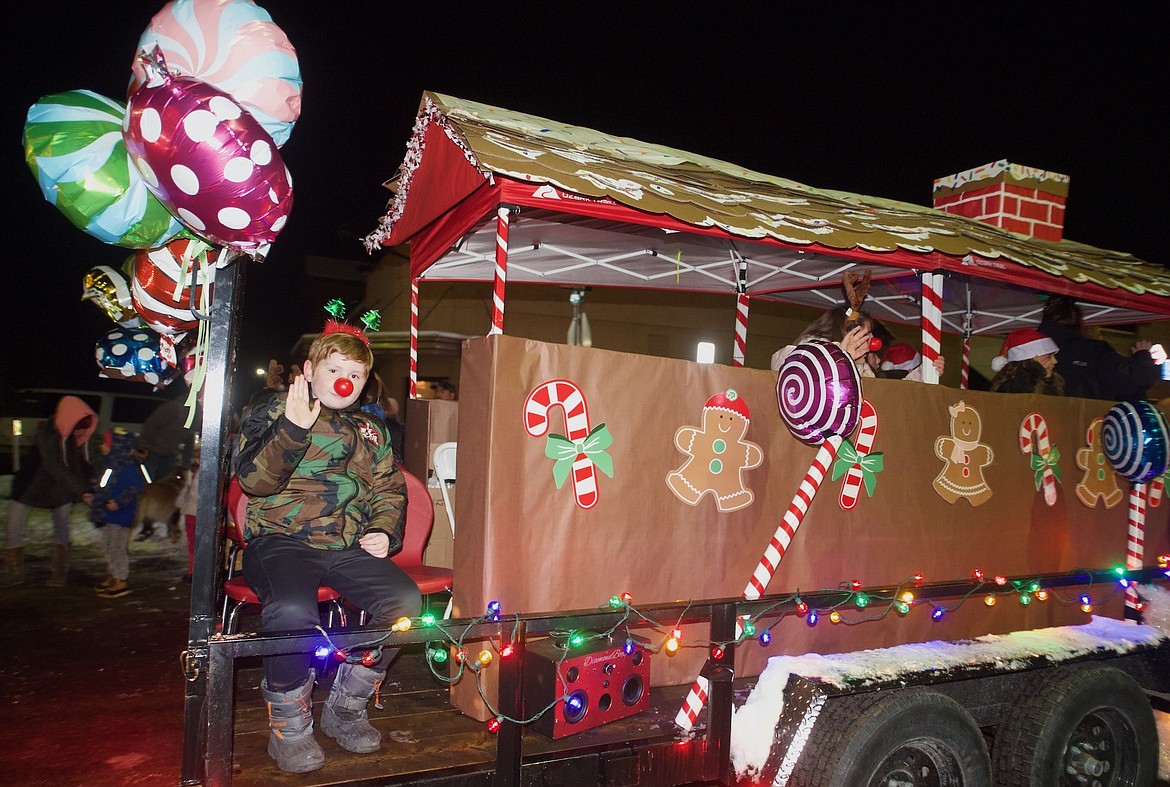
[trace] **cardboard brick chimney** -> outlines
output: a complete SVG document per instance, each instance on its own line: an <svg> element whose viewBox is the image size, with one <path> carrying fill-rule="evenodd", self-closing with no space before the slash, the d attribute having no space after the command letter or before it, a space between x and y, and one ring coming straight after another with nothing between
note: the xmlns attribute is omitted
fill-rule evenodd
<svg viewBox="0 0 1170 787"><path fill-rule="evenodd" d="M1065 208L1069 186L1068 176L1001 160L953 175L935 180L933 186L933 204L936 209L982 221L1016 233L1043 240L1058 241L1062 239Z"/></svg>

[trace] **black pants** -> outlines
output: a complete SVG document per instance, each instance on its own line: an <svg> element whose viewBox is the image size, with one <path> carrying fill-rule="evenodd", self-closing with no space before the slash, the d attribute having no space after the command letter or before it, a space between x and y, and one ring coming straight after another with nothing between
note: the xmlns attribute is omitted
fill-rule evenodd
<svg viewBox="0 0 1170 787"><path fill-rule="evenodd" d="M316 590L323 584L335 590L351 603L367 612L373 625L388 628L401 617L417 617L423 604L418 586L392 560L375 558L357 546L342 550L318 549L285 535L271 534L249 541L243 552L244 576L262 602L262 632L270 632L309 629L321 624ZM271 656L264 659L265 677L270 691L284 691L302 685L308 676L313 655L306 653ZM383 670L397 651L387 649L373 669Z"/></svg>

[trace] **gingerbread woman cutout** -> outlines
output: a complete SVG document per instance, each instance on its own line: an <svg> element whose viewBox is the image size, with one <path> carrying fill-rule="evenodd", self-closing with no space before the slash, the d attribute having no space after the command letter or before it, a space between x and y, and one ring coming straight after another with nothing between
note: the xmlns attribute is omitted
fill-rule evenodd
<svg viewBox="0 0 1170 787"><path fill-rule="evenodd" d="M1098 500L1103 500L1107 509L1115 507L1124 498L1124 493L1118 486L1115 473L1105 457L1101 443L1101 434L1104 418L1098 417L1091 422L1086 433L1087 447L1079 448L1076 454L1076 465L1086 472L1082 479L1075 487L1076 497L1086 506L1091 508L1095 507Z"/></svg>
<svg viewBox="0 0 1170 787"><path fill-rule="evenodd" d="M750 420L749 408L735 390L730 390L711 396L704 405L701 427L684 426L676 430L675 446L689 457L682 466L668 474L665 481L677 498L694 507L709 493L715 498L718 511L729 512L743 508L753 503L754 495L744 484L743 472L762 464L763 452L759 445L744 439Z"/></svg>
<svg viewBox="0 0 1170 787"><path fill-rule="evenodd" d="M933 483L936 492L950 504L954 504L961 498L965 499L974 507L986 502L993 494L984 477L983 468L991 464L994 455L990 446L979 442L982 428L980 414L960 400L955 406L949 406L951 437L941 436L936 439L935 453L945 464Z"/></svg>

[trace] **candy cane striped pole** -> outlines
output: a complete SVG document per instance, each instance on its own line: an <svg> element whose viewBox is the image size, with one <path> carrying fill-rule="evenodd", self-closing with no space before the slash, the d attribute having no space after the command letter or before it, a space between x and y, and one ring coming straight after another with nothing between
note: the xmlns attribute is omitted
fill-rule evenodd
<svg viewBox="0 0 1170 787"><path fill-rule="evenodd" d="M502 334L504 321L504 299L507 274L508 240L510 221L510 207L501 204L497 211L497 224L495 258L495 277L493 293L493 303L492 324L489 334Z"/></svg>
<svg viewBox="0 0 1170 787"><path fill-rule="evenodd" d="M1051 452L1048 426L1043 416L1034 412L1026 415L1021 424L1019 432L1019 444L1021 452L1026 455L1036 454L1047 460ZM1045 466L1042 472L1042 485L1045 502L1049 506L1055 505L1057 498L1056 480L1051 467Z"/></svg>
<svg viewBox="0 0 1170 787"><path fill-rule="evenodd" d="M409 361L410 385L410 399L417 399L418 365L418 342L419 332L418 328L419 316L419 281L417 277L411 277L411 300L410 305L411 311Z"/></svg>
<svg viewBox="0 0 1170 787"><path fill-rule="evenodd" d="M971 346L971 339L969 334L965 334L963 339L960 375L960 388L964 390L969 389L970 358Z"/></svg>
<svg viewBox="0 0 1170 787"><path fill-rule="evenodd" d="M773 577L828 470L842 441L841 436L833 435L822 443L797 491L742 593L744 599L753 600L761 596ZM700 688L705 689L705 685L700 685L701 677L692 687L675 719L675 723L684 730L689 730L706 700L705 693L700 700ZM741 629L737 623L737 633Z"/></svg>
<svg viewBox="0 0 1170 787"><path fill-rule="evenodd" d="M1147 485L1143 483L1133 484L1130 492L1126 560L1126 569L1134 570L1143 568L1144 550L1144 538L1147 492ZM1139 603L1135 588L1131 582L1126 591L1126 608L1137 612Z"/></svg>
<svg viewBox="0 0 1170 787"><path fill-rule="evenodd" d="M739 367L744 367L747 333L747 328L749 305L749 296L741 291L737 296L737 304L732 366Z"/></svg>
<svg viewBox="0 0 1170 787"><path fill-rule="evenodd" d="M942 311L943 273L923 273L922 278L922 382L937 384L939 380L934 364L941 352L941 333Z"/></svg>
<svg viewBox="0 0 1170 787"><path fill-rule="evenodd" d="M966 286L966 309L963 322L963 336L960 375L960 387L963 391L969 388L970 358L973 314L971 307L971 299L970 282Z"/></svg>
<svg viewBox="0 0 1170 787"><path fill-rule="evenodd" d="M878 427L878 418L876 409L869 400L863 398L860 409L859 429L854 446L860 456L864 457L871 452L875 441ZM844 510L850 510L854 508L858 501L864 477L859 466L854 464L847 472L843 480L839 501L840 507Z"/></svg>

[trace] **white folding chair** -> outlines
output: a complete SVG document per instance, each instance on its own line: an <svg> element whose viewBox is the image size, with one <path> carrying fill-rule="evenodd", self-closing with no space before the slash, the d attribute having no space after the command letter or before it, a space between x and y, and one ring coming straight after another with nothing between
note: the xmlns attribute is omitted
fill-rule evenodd
<svg viewBox="0 0 1170 787"><path fill-rule="evenodd" d="M455 517L449 494L449 484L455 482L456 472L456 463L457 443L452 441L439 444L434 451L432 461L436 477L439 481L440 489L453 539L455 534ZM448 604L444 617L449 618L452 611L453 597Z"/></svg>
<svg viewBox="0 0 1170 787"><path fill-rule="evenodd" d="M455 482L456 474L456 462L457 442L445 442L436 446L433 455L433 463L435 474L439 481L442 495L453 537L455 533L455 519L449 496L448 484Z"/></svg>

